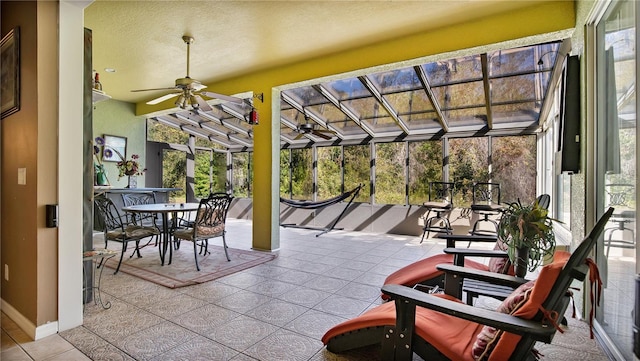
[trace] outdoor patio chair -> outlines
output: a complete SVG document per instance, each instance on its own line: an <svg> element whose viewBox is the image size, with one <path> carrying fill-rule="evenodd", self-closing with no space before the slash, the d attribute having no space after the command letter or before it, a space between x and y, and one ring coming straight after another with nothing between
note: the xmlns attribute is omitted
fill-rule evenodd
<svg viewBox="0 0 640 361"><path fill-rule="evenodd" d="M635 186L632 184L618 184L613 183L605 185L605 189L608 199L608 205L612 207L616 207L616 213L612 215L611 222L616 225L606 228L604 232L606 252L605 254L608 259L609 253L610 247L615 247L633 249L635 248L635 236L634 225L636 218L636 212L634 208L630 206L630 202L635 199L634 194ZM614 233L617 233L618 238L613 239ZM625 238L625 233L628 233L629 238Z"/></svg>
<svg viewBox="0 0 640 361"><path fill-rule="evenodd" d="M422 237L420 243L424 242L425 234L428 239L429 232L444 232L448 234L452 234L452 228L448 218L444 214L451 211L454 207L453 198L454 183L450 182L429 182L428 202L424 202L423 207L428 210L425 218ZM430 216L432 211L436 215Z"/></svg>
<svg viewBox="0 0 640 361"><path fill-rule="evenodd" d="M176 241L185 240L193 242L195 263L198 271L200 271L198 260L198 254L205 255L210 253L208 250L208 240L217 237L222 237L223 242L223 246L227 260L230 261L228 253L225 235L226 233L225 225L227 213L234 196L222 192L211 194L209 197L201 199L199 207L192 227L176 229L173 234ZM172 253L171 246L169 264L171 263Z"/></svg>
<svg viewBox="0 0 640 361"><path fill-rule="evenodd" d="M572 254L565 251L556 251L553 262L541 268L538 278L521 285L494 311L464 304L452 296L445 294L438 295L428 294L402 285L385 285L381 290L394 301L380 305L355 318L337 325L325 333L321 340L330 352L339 353L366 346L381 344L382 360L411 360L414 353L426 360L538 360L538 355L534 349L535 342L551 343L558 327L557 320L564 315L570 300L570 285L574 279L581 281L590 273L591 291L599 294L601 285L595 263L587 257L594 247L613 211L611 207L600 219L588 235ZM487 280L493 275L485 272L468 272L468 268L460 267L461 277L474 277Z"/></svg>
<svg viewBox="0 0 640 361"><path fill-rule="evenodd" d="M472 203L470 208L472 212L478 214L480 218L474 222L471 232L472 235L487 234L493 234L497 233L498 223L489 217L499 215L503 208L501 204L501 191L499 183L483 182L478 182L473 184L472 193ZM479 228L479 224L484 223L492 223L495 231L485 230Z"/></svg>
<svg viewBox="0 0 640 361"><path fill-rule="evenodd" d="M122 249L117 267L114 274L118 273L125 251L126 253L128 242L135 242L135 251L140 259L139 244L141 240L148 237L158 236L160 232L156 226L144 226L138 225L130 221L126 215L121 215L118 209L110 199L104 194L99 194L94 197L94 203L95 209L104 222L104 233L105 249L108 240L122 243Z"/></svg>

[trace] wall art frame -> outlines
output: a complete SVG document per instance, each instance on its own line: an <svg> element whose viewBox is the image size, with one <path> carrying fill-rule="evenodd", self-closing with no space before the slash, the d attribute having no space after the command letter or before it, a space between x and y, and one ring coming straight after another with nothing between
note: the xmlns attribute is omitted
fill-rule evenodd
<svg viewBox="0 0 640 361"><path fill-rule="evenodd" d="M102 160L108 162L117 162L124 161L126 157L126 153L127 139L126 137L104 134L103 137L105 146L103 147L103 151ZM109 152L105 153L105 152L108 149L112 151L110 154Z"/></svg>
<svg viewBox="0 0 640 361"><path fill-rule="evenodd" d="M4 118L19 111L20 109L20 27L15 27L0 40L0 92L2 95L0 107L1 114L0 119Z"/></svg>

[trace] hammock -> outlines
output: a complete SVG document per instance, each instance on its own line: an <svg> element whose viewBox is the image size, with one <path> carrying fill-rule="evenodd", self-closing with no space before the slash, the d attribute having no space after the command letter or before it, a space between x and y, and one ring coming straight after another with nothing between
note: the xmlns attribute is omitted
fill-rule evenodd
<svg viewBox="0 0 640 361"><path fill-rule="evenodd" d="M359 192L363 184L359 184L356 188L335 197L317 202L307 201L297 201L280 197L280 202L284 203L284 204L293 208L308 209L318 209L341 202L350 197L348 202L340 214L329 227L317 227L303 226L292 224L281 224L282 227L314 229L323 231L315 236L317 237L334 229L339 220L343 217L346 211Z"/></svg>

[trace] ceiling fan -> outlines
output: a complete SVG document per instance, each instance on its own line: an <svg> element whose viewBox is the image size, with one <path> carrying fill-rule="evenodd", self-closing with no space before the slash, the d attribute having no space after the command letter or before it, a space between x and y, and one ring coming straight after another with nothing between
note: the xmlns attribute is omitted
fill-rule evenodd
<svg viewBox="0 0 640 361"><path fill-rule="evenodd" d="M331 130L325 129L316 129L316 124L309 123L309 118L305 113L305 123L297 124L296 130L299 134L293 140L298 140L304 136L309 134L328 140L332 138L337 132Z"/></svg>
<svg viewBox="0 0 640 361"><path fill-rule="evenodd" d="M211 92L201 91L207 87L196 79L192 79L189 75L190 45L194 42L194 38L185 34L182 38L187 45L187 68L185 77L176 79L174 87L132 90L132 92L136 92L162 90L173 90L174 92L164 95L149 101L145 104L153 105L178 96L175 105L183 109L190 105L195 109L199 109L204 111L208 111L212 110L211 106L203 99L201 95L208 97L230 102L239 103L244 101L240 98Z"/></svg>

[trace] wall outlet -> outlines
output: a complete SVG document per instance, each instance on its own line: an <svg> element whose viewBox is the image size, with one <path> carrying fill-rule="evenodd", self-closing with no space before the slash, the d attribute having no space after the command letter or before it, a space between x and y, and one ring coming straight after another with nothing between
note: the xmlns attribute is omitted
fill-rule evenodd
<svg viewBox="0 0 640 361"><path fill-rule="evenodd" d="M8 264L5 264L4 271L4 277L6 281L9 281L9 269Z"/></svg>

